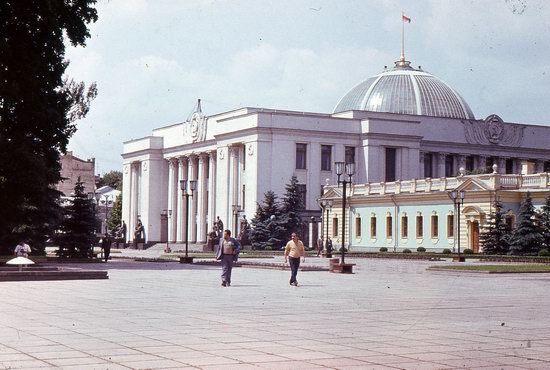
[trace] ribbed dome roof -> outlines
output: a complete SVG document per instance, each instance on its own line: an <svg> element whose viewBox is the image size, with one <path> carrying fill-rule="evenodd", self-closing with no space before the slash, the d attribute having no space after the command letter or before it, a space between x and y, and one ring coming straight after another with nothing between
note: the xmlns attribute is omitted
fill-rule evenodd
<svg viewBox="0 0 550 370"><path fill-rule="evenodd" d="M427 72L410 67L410 63L406 61L396 62L395 68L381 73L362 82L353 88L342 98L334 109L334 113L352 110L360 110L406 114L469 119L475 119L471 110L463 98L443 81Z"/></svg>

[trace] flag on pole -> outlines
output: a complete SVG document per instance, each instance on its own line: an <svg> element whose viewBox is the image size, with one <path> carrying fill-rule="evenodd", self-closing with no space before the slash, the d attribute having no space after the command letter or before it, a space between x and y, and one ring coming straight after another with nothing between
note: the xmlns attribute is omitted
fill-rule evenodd
<svg viewBox="0 0 550 370"><path fill-rule="evenodd" d="M411 23L409 22L411 22L411 18L408 17L404 15L402 15L402 20L405 22Z"/></svg>

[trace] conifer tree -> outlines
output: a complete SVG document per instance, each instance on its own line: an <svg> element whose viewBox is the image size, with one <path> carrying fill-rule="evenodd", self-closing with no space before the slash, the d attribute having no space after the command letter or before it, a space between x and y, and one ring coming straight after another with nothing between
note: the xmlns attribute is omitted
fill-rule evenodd
<svg viewBox="0 0 550 370"><path fill-rule="evenodd" d="M480 236L480 241L483 247L483 253L488 254L495 254L497 255L509 253L509 240L511 231L509 225L505 222L505 218L501 202L497 199L493 203L494 211L489 217L489 219Z"/></svg>
<svg viewBox="0 0 550 370"><path fill-rule="evenodd" d="M93 207L93 200L88 198L83 185L79 176L74 188L74 195L69 205L64 208L64 217L59 230L55 237L55 241L59 246L58 254L63 257L87 257L91 255L91 249L96 240L95 230L97 222Z"/></svg>
<svg viewBox="0 0 550 370"><path fill-rule="evenodd" d="M545 198L545 203L542 207L540 217L542 237L543 238L542 243L542 247L550 251L550 195Z"/></svg>
<svg viewBox="0 0 550 370"><path fill-rule="evenodd" d="M510 239L510 254L519 255L536 255L541 248L543 240L541 229L538 223L538 218L533 205L530 193L527 193L525 198L521 204L519 214L519 221L516 229L514 230Z"/></svg>
<svg viewBox="0 0 550 370"><path fill-rule="evenodd" d="M304 209L305 199L303 199L298 184L297 176L292 176L289 183L285 186L286 193L283 197L281 206L282 220L282 225L285 229L284 240L290 240L292 232L297 232L301 231L302 222L300 216L301 211Z"/></svg>
<svg viewBox="0 0 550 370"><path fill-rule="evenodd" d="M258 249L262 250L267 249L279 249L283 242L283 235L284 229L281 225L281 211L278 202L278 198L273 191L269 191L263 195L264 197L262 204L258 204L255 216L251 221L252 225L250 232L250 237L253 249Z"/></svg>

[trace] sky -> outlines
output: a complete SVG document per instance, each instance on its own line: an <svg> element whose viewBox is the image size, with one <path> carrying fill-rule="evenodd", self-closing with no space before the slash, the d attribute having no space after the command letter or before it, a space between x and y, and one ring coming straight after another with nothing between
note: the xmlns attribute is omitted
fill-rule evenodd
<svg viewBox="0 0 550 370"><path fill-rule="evenodd" d="M68 149L81 159L96 158L96 174L122 169L123 142L150 135L153 129L185 121L200 97L204 114L210 115L243 107L259 107L312 112L330 113L341 97L357 84L391 66L400 57L401 45L402 12L412 20L405 24L405 55L414 67L419 66L443 80L467 101L478 120L497 113L505 122L550 125L550 3L543 0L407 0L97 0L98 21L90 26L91 37L84 48L67 46L66 57L70 62L67 72L68 77L87 83L97 82L98 94L87 117L77 123L77 133L71 138Z"/></svg>

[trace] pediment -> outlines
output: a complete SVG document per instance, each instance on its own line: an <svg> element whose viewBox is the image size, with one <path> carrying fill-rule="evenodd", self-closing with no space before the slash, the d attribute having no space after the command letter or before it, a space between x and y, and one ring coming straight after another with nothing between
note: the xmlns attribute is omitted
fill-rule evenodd
<svg viewBox="0 0 550 370"><path fill-rule="evenodd" d="M488 191L492 190L487 184L480 180L475 178L468 178L462 182L459 186L454 189L458 191L463 191L467 192L472 191Z"/></svg>

